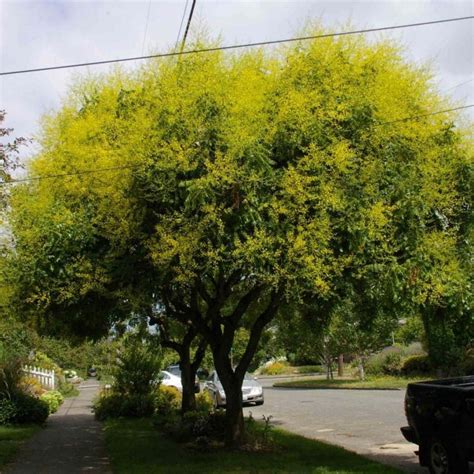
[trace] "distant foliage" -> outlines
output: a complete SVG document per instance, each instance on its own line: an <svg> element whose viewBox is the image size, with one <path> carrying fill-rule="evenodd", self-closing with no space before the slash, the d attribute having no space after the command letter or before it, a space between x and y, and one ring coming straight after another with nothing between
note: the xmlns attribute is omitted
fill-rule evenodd
<svg viewBox="0 0 474 474"><path fill-rule="evenodd" d="M283 361L276 361L266 366L265 366L259 370L260 374L265 375L280 375L285 373L289 373L290 367L288 363Z"/></svg>
<svg viewBox="0 0 474 474"><path fill-rule="evenodd" d="M419 344L412 344L409 346L396 346L390 347L378 353L371 356L366 363L366 370L369 375L388 375L392 376L405 375L413 375L411 374L405 374L404 371L405 363L411 359L426 358L426 354Z"/></svg>
<svg viewBox="0 0 474 474"><path fill-rule="evenodd" d="M405 376L428 375L433 372L433 368L430 361L429 357L426 355L413 355L415 356L408 357L403 363L401 370L401 374Z"/></svg>

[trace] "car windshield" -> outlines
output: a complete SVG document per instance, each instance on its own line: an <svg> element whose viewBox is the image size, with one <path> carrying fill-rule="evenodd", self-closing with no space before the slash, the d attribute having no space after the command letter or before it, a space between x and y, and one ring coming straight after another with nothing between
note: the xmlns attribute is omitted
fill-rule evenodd
<svg viewBox="0 0 474 474"><path fill-rule="evenodd" d="M254 378L251 374L247 373L245 373L244 380L254 380Z"/></svg>
<svg viewBox="0 0 474 474"><path fill-rule="evenodd" d="M167 371L172 374L179 377L181 376L181 372L178 366L167 367Z"/></svg>

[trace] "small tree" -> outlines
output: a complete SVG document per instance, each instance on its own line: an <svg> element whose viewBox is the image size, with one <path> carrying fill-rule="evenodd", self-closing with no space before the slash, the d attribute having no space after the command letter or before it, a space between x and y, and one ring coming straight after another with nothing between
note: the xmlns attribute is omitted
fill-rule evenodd
<svg viewBox="0 0 474 474"><path fill-rule="evenodd" d="M114 389L117 393L130 396L141 395L146 396L152 393L159 381L159 375L161 368L161 356L157 346L139 334L130 334L125 337L122 349L118 350L117 357L116 366L113 372L114 378Z"/></svg>

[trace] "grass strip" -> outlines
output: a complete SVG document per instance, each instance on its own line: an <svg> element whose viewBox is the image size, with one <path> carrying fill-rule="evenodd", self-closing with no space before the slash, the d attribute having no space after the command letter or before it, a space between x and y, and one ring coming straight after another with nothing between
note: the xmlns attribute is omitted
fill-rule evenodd
<svg viewBox="0 0 474 474"><path fill-rule="evenodd" d="M363 381L356 379L339 379L329 380L318 378L314 378L302 379L291 381L275 383L272 387L281 388L329 389L341 389L364 390L397 390L406 389L407 384L413 382L417 382L428 378L412 378L390 377L370 377Z"/></svg>
<svg viewBox="0 0 474 474"><path fill-rule="evenodd" d="M113 469L116 474L127 474L184 473L188 474L201 473L211 474L216 473L260 473L345 474L363 473L368 474L375 473L393 474L402 472L377 463L338 447L312 440L280 430L274 429L272 433L277 449L271 452L253 452L231 451L223 449L193 450L168 439L153 426L150 420L133 420L119 419L107 421L105 429L107 446Z"/></svg>
<svg viewBox="0 0 474 474"><path fill-rule="evenodd" d="M40 429L42 428L36 425L26 425L24 426L0 426L0 468L9 462L13 459L17 451L23 442L28 439Z"/></svg>

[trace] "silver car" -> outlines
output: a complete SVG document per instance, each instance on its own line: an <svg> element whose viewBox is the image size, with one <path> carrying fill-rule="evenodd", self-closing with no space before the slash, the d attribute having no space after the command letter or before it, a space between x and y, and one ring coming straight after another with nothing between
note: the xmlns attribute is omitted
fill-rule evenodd
<svg viewBox="0 0 474 474"><path fill-rule="evenodd" d="M264 401L263 388L261 384L253 377L250 374L246 373L242 385L242 398L243 404L248 404L263 405ZM226 403L226 398L225 393L216 371L213 371L204 384L204 390L208 392L212 397L215 408L225 407Z"/></svg>

